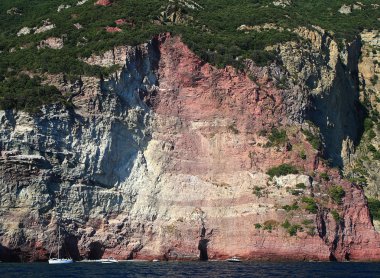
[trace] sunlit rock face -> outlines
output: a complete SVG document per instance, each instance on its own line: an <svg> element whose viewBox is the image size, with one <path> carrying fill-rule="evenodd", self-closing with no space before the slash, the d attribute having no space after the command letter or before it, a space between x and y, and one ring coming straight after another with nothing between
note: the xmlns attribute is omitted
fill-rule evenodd
<svg viewBox="0 0 380 278"><path fill-rule="evenodd" d="M276 78L288 77L287 73L274 65L264 68L248 65L246 72L238 72L232 68L218 69L200 60L179 38L164 34L139 47L118 47L98 56L94 55L85 62L100 65L120 65L120 70L107 80L85 77L75 84L64 81L62 76L48 76L48 82L73 94L74 107L48 106L35 116L13 111L0 111L0 138L1 146L0 173L0 260L19 261L46 260L50 252L56 253L57 221L63 238L62 253L69 253L74 259L112 257L119 259L167 259L190 260L205 256L212 259L224 259L235 255L245 259L270 260L377 260L380 256L378 234L374 231L363 190L341 179L337 170L328 168L300 130L309 128L303 123L311 102L309 93L293 84L285 90L276 85ZM287 163L294 166L299 172L272 178L266 174L270 168ZM341 185L345 194L338 203L330 198L328 192L333 185ZM286 141L274 142L271 138L274 128L285 132ZM316 202L315 210L308 209L305 197ZM320 177L320 173L328 173L329 180Z"/></svg>

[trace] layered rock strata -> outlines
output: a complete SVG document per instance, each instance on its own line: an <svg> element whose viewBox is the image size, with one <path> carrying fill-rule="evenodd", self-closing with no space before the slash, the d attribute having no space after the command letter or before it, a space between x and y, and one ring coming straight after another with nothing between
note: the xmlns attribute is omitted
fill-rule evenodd
<svg viewBox="0 0 380 278"><path fill-rule="evenodd" d="M380 258L379 237L373 228L363 190L341 179L336 170L327 167L302 131L311 129L308 124L300 124L310 104L309 95L301 88L279 89L275 76L283 77L282 71L274 65L267 68L250 67L246 73L236 72L233 68L217 69L199 59L176 37L162 35L139 47L119 47L100 56L92 56L87 62L100 65L118 64L123 67L108 81L85 76L77 84L71 84L60 76L51 76L49 82L72 96L74 109L55 105L45 107L37 117L14 111L0 111L0 139L1 145L0 174L0 260L26 261L46 260L50 252L57 253L54 248L59 224L65 241L61 249L76 259L86 258L93 259L112 256L118 259L198 259L200 252L211 259L224 259L235 255L245 259L272 260L376 260ZM292 174L272 178L266 173L271 167L291 163L297 170ZM331 198L328 191L337 184L345 190L339 201ZM276 141L273 137L277 129L286 140Z"/></svg>

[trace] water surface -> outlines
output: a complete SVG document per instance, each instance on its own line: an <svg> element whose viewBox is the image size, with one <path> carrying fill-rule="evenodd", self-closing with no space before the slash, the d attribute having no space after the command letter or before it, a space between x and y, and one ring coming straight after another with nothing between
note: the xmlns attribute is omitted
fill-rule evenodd
<svg viewBox="0 0 380 278"><path fill-rule="evenodd" d="M85 263L76 263L69 265L50 265L46 263L13 264L7 263L0 263L0 277L3 278L13 277L17 278L28 277L34 278L55 277L147 277L265 277L354 277L380 277L380 264L374 263L273 263L251 262L234 263L222 262L160 262L156 263L150 262L123 262L115 264Z"/></svg>

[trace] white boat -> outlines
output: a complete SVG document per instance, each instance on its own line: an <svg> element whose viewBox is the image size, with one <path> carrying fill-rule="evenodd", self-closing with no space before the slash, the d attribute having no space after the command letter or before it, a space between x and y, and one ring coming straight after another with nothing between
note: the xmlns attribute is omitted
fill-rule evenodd
<svg viewBox="0 0 380 278"><path fill-rule="evenodd" d="M115 259L111 257L107 259L100 259L99 262L104 263L118 263L118 260Z"/></svg>
<svg viewBox="0 0 380 278"><path fill-rule="evenodd" d="M72 259L58 258L51 258L53 259L49 259L49 264L66 264L73 263L73 260Z"/></svg>
<svg viewBox="0 0 380 278"><path fill-rule="evenodd" d="M49 258L49 261L48 259L49 264L68 264L73 263L73 260L70 258L60 258L60 239L60 228L58 224L58 233L57 250L57 254L58 258Z"/></svg>
<svg viewBox="0 0 380 278"><path fill-rule="evenodd" d="M225 261L232 262L241 262L241 261L238 257L234 256L234 257L228 259Z"/></svg>

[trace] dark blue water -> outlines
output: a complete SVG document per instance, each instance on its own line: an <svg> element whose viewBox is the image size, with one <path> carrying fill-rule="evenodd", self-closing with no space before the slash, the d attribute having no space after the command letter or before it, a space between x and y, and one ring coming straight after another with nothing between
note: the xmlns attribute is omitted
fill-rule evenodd
<svg viewBox="0 0 380 278"><path fill-rule="evenodd" d="M25 277L38 278L50 277L124 277L224 277L313 277L337 277L341 278L352 277L380 277L380 264L370 263L259 263L247 262L239 263L217 262L161 262L157 263L147 262L126 262L114 264L80 263L76 263L69 265L50 265L46 263L14 264L0 263L0 278L16 277L19 278Z"/></svg>

